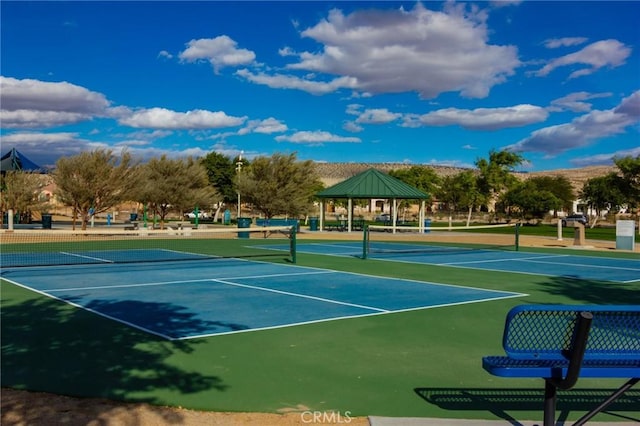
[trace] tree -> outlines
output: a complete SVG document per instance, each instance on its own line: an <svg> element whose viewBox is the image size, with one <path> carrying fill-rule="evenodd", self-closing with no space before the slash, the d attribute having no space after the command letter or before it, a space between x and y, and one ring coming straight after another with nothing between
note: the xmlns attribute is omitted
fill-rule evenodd
<svg viewBox="0 0 640 426"><path fill-rule="evenodd" d="M478 185L480 193L485 197L487 203L492 204L488 207L491 212L491 210L500 193L518 183L518 179L512 174L516 166L521 165L525 160L521 155L507 150L500 151L490 150L489 159L478 159L475 163L479 170Z"/></svg>
<svg viewBox="0 0 640 426"><path fill-rule="evenodd" d="M234 203L236 199L237 193L235 186L236 165L237 159L233 160L219 153L212 152L201 159L201 164L205 167L209 181L218 191L221 195L225 203Z"/></svg>
<svg viewBox="0 0 640 426"><path fill-rule="evenodd" d="M433 199L433 195L438 189L442 181L432 168L421 166L413 166L407 169L390 170L389 175L429 195L429 200ZM418 200L401 200L400 207L408 207L412 204L416 204Z"/></svg>
<svg viewBox="0 0 640 426"><path fill-rule="evenodd" d="M596 211L596 216L591 225L592 229L595 225L598 218L603 210L615 208L619 207L625 203L627 199L624 194L624 189L626 184L623 178L613 172L606 175L589 179L585 184L581 192L580 197L586 202L588 206Z"/></svg>
<svg viewBox="0 0 640 426"><path fill-rule="evenodd" d="M44 209L47 204L46 201L39 198L41 191L46 184L46 176L22 171L7 171L2 177L0 199L0 211L5 212L10 209L24 217L30 217L33 211L40 211Z"/></svg>
<svg viewBox="0 0 640 426"><path fill-rule="evenodd" d="M169 159L164 155L159 158L154 158L142 166L140 177L140 183L136 192L136 199L146 205L153 214L159 216L161 229L163 228L166 217L171 210L176 210L182 213L193 210L196 206L203 209L221 200L223 198L211 184L205 168L200 162L190 158Z"/></svg>
<svg viewBox="0 0 640 426"><path fill-rule="evenodd" d="M629 156L614 159L614 162L620 171L622 178L622 189L626 198L630 208L637 209L640 204L640 155L635 157Z"/></svg>
<svg viewBox="0 0 640 426"><path fill-rule="evenodd" d="M404 182L405 183L431 196L437 191L442 181L440 177L432 168L421 166L413 166L407 169L390 170L389 175Z"/></svg>
<svg viewBox="0 0 640 426"><path fill-rule="evenodd" d="M473 170L466 170L452 176L447 176L443 179L441 187L438 193L438 198L447 204L450 215L449 222L452 220L451 214L455 211L460 211L464 209L467 211L467 226L469 226L473 209L481 204L485 201L484 195L480 192L478 185L477 177Z"/></svg>
<svg viewBox="0 0 640 426"><path fill-rule="evenodd" d="M129 200L133 190L138 183L138 167L133 162L131 155L124 150L120 157L115 156L111 150L98 149L91 152L84 152L74 156L61 158L57 161L53 176L57 187L56 193L60 201L64 204L72 207L74 214L73 223L74 229L76 217L79 213L82 223L82 229L84 230L90 217L90 211L95 214L104 212L125 201Z"/></svg>
<svg viewBox="0 0 640 426"><path fill-rule="evenodd" d="M573 188L570 181L564 176L540 176L536 177L533 177L529 179L536 191L547 191L553 194L559 202L558 206L548 210L554 210L554 217L557 216L557 209L561 208L567 211L571 211L575 196Z"/></svg>
<svg viewBox="0 0 640 426"><path fill-rule="evenodd" d="M507 209L510 213L517 213L521 219L526 219L543 218L550 210L554 210L560 207L562 201L551 191L544 188L544 185L540 185L536 180L532 179L520 183L506 192L501 196L501 203L505 205Z"/></svg>
<svg viewBox="0 0 640 426"><path fill-rule="evenodd" d="M313 198L317 190L322 186L312 161L298 162L295 154L285 155L277 153L269 157L256 157L248 167L242 169L236 178L237 186L244 199L251 203L263 214L266 219L282 214L294 217L308 213L313 205Z"/></svg>

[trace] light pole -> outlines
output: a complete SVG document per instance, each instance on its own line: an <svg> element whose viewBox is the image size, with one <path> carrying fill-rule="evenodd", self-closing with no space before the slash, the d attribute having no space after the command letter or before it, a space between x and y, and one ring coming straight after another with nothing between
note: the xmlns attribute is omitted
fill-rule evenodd
<svg viewBox="0 0 640 426"><path fill-rule="evenodd" d="M241 216L241 200L239 188L238 187L237 196L237 217L238 221ZM243 163L242 162L242 157L243 151L241 151L239 157L239 158L236 164L236 171L238 175L240 174L242 167Z"/></svg>

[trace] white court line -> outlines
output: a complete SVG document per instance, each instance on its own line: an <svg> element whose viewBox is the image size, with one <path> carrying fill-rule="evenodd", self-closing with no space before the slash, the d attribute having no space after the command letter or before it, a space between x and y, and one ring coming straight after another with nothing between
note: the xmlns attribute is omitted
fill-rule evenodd
<svg viewBox="0 0 640 426"><path fill-rule="evenodd" d="M355 249L362 248L362 244L361 243L359 248L354 243L353 245L347 244L337 244L317 243L312 243L310 244L304 244L304 246L311 246L328 247L346 249Z"/></svg>
<svg viewBox="0 0 640 426"><path fill-rule="evenodd" d="M320 301L341 305L353 307L375 311L380 312L390 312L389 310L363 305L355 304L336 300L296 293L279 290L263 287L243 284L235 283L219 279L212 279L211 281L217 282L228 285L275 293L280 294Z"/></svg>
<svg viewBox="0 0 640 426"><path fill-rule="evenodd" d="M432 305L409 308L404 309L370 313L364 314L357 314L346 316L325 318L294 323L252 328L248 329L214 333L173 338L170 340L187 340L199 338L215 337L232 334L253 332L293 327L347 319L363 318L368 317L400 313L437 308L448 307L499 300L525 296L529 296L527 294L513 293L512 295L482 299Z"/></svg>
<svg viewBox="0 0 640 426"><path fill-rule="evenodd" d="M79 304L67 299L57 297L46 292L27 286L6 278L3 278L4 280L22 288L29 290L49 298L55 300L68 304L76 308L90 312L104 318L106 318L144 332L160 337L167 340L176 340L175 338L141 326L124 320L120 318L109 315L80 304Z"/></svg>
<svg viewBox="0 0 640 426"><path fill-rule="evenodd" d="M98 262L105 263L114 263L113 261L102 258L89 256L77 254L66 252L58 252L64 255L86 259L100 261Z"/></svg>
<svg viewBox="0 0 640 426"><path fill-rule="evenodd" d="M569 255L555 255L553 256L537 256L525 258L515 258L495 259L491 259L470 261L454 262L438 263L434 263L434 265L461 265L468 264L491 263L504 262L517 261L521 261L519 260L525 261L529 260L529 261L533 262L537 259L544 258L549 258L564 257ZM564 265L560 263L556 263L554 264ZM551 261L547 263L552 263Z"/></svg>
<svg viewBox="0 0 640 426"><path fill-rule="evenodd" d="M520 260L528 262L549 264L567 266L575 266L591 268L610 269L630 271L635 271L640 273L640 269L623 267L612 266L602 265L597 265L578 263L566 263L552 262L538 261L526 259L515 259Z"/></svg>
<svg viewBox="0 0 640 426"><path fill-rule="evenodd" d="M204 278L206 279L186 280L178 280L159 282L142 283L134 284L111 285L84 287L77 287L53 289L42 291L51 292L78 291L102 289L121 288L129 288L153 286L158 286L180 284L206 282L211 282L212 278ZM294 276L315 275L326 273L332 273L335 271L328 271L324 272L320 271L309 271L311 272L291 273L267 274L260 275L229 277L223 279L250 279Z"/></svg>

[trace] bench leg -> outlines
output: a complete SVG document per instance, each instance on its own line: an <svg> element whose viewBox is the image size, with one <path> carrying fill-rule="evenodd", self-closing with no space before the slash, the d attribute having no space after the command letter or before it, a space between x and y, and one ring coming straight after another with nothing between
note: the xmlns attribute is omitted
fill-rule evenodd
<svg viewBox="0 0 640 426"><path fill-rule="evenodd" d="M544 408L544 415L543 426L555 426L555 414L557 394L557 389L555 385L549 380L545 380Z"/></svg>
<svg viewBox="0 0 640 426"><path fill-rule="evenodd" d="M589 421L590 419L603 410L616 399L640 381L640 378L632 378L617 390L613 393L604 401L597 407L579 419L573 426L579 426L583 425Z"/></svg>

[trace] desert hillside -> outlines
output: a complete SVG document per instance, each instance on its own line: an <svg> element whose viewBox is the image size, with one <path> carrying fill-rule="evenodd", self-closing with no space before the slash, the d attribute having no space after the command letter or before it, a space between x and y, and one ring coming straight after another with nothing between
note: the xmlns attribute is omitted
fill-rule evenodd
<svg viewBox="0 0 640 426"><path fill-rule="evenodd" d="M406 169L419 164L391 163L316 163L317 169L323 183L328 187L347 179L370 168L374 168L383 172L400 169ZM581 190L585 181L591 178L604 175L617 169L613 166L591 166L589 167L570 169L562 169L540 172L520 173L516 173L517 176L523 179L536 176L565 176L572 184L575 190ZM449 176L457 173L465 169L447 166L423 165L432 169L440 176Z"/></svg>

